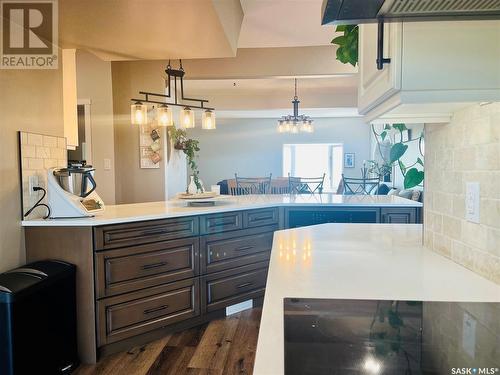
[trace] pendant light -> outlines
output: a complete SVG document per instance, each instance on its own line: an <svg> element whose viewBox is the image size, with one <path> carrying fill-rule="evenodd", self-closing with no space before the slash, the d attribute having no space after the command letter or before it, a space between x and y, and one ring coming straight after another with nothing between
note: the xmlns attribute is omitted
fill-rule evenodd
<svg viewBox="0 0 500 375"><path fill-rule="evenodd" d="M162 104L158 106L156 111L157 121L158 126L168 127L173 125L173 116L172 109L165 104Z"/></svg>
<svg viewBox="0 0 500 375"><path fill-rule="evenodd" d="M143 125L147 123L147 106L141 102L140 101L136 101L135 103L131 105L131 123L135 125Z"/></svg>
<svg viewBox="0 0 500 375"><path fill-rule="evenodd" d="M287 115L283 116L278 121L277 131L280 133L289 133L296 134L300 132L306 133L310 133L314 132L313 120L308 117L310 116L299 115L299 105L300 101L298 100L297 91L297 79L294 79L295 95L292 101L293 107L293 115Z"/></svg>
<svg viewBox="0 0 500 375"><path fill-rule="evenodd" d="M186 129L195 127L195 117L194 112L191 108L186 106L185 108L180 111L180 121L181 127L185 128Z"/></svg>
<svg viewBox="0 0 500 375"><path fill-rule="evenodd" d="M166 75L165 83L166 93L164 94L142 91L138 92L144 98L132 98L131 101L135 103L131 105L131 123L142 125L147 123L147 104L154 105L158 105L156 112L156 120L159 126L174 126L171 106L175 106L184 108L180 112L180 126L187 129L195 127L195 115L193 109L203 110L202 117L202 129L216 129L214 108L207 106L208 100L202 99L189 98L184 95L184 79L185 72L182 65L182 60L179 60L179 69L171 68L170 59L165 71ZM198 105L188 104L185 102L196 102ZM166 99L171 99L167 103Z"/></svg>
<svg viewBox="0 0 500 375"><path fill-rule="evenodd" d="M202 129L211 130L216 128L215 113L210 110L206 110L202 115Z"/></svg>

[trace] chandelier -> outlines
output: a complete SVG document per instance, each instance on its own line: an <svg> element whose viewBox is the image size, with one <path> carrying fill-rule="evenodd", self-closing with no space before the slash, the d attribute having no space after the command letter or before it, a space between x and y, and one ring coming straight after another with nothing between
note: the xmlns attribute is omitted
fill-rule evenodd
<svg viewBox="0 0 500 375"><path fill-rule="evenodd" d="M289 115L283 116L278 120L278 124L277 129L279 133L291 133L296 134L300 132L308 133L312 133L314 131L313 120L308 116L303 115L299 115L299 109L298 109L300 101L298 100L297 91L297 79L294 79L295 93L293 101L292 99L293 109L293 115Z"/></svg>
<svg viewBox="0 0 500 375"><path fill-rule="evenodd" d="M183 79L185 72L182 66L182 60L179 60L179 69L173 69L170 64L170 59L165 72L167 75L165 82L167 93L163 94L141 91L139 93L143 98L132 98L133 103L131 106L131 120L132 124L143 125L148 123L148 109L147 104L157 105L156 112L156 121L159 126L174 126L173 115L171 106L176 106L181 107L179 122L181 127L186 128L195 128L195 114L192 108L203 110L202 117L202 129L215 129L216 127L214 108L206 107L205 104L209 100L189 98L184 96L184 90ZM149 97L160 98L172 98L172 81L173 83L173 102L162 101L159 99L152 99ZM199 105L190 105L183 103L187 101L190 102L197 102ZM178 98L178 79L180 87L180 104Z"/></svg>

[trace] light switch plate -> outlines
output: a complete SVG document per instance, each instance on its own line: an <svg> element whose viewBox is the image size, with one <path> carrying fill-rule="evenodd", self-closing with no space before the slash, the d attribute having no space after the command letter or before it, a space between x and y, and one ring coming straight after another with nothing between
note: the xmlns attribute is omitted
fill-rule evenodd
<svg viewBox="0 0 500 375"><path fill-rule="evenodd" d="M466 220L475 223L480 223L480 186L479 182L466 182L465 207L465 216Z"/></svg>
<svg viewBox="0 0 500 375"><path fill-rule="evenodd" d="M104 170L111 170L111 159L107 158L105 158L104 161Z"/></svg>
<svg viewBox="0 0 500 375"><path fill-rule="evenodd" d="M477 323L476 319L466 312L464 312L463 320L462 341L462 346L464 351L473 359L475 358L476 332L476 325Z"/></svg>

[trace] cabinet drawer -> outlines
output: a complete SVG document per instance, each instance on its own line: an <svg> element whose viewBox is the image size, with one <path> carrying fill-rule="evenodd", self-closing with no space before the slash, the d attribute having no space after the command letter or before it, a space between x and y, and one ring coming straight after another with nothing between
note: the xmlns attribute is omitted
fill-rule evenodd
<svg viewBox="0 0 500 375"><path fill-rule="evenodd" d="M227 213L223 213L203 216L200 218L201 222L201 234L206 234L217 233L234 230L242 229L242 212L229 212Z"/></svg>
<svg viewBox="0 0 500 375"><path fill-rule="evenodd" d="M209 312L220 309L239 302L246 300L263 296L265 289L269 262L266 261L230 270L203 276L201 277L202 289L202 306L205 312Z"/></svg>
<svg viewBox="0 0 500 375"><path fill-rule="evenodd" d="M169 219L119 225L112 225L99 227L95 228L94 237L95 235L95 249L100 250L149 243L194 236L198 235L199 226L197 217L186 217L182 218Z"/></svg>
<svg viewBox="0 0 500 375"><path fill-rule="evenodd" d="M228 233L205 236L201 240L201 251L202 255L201 264L201 269L202 273L209 273L216 272L257 262L269 260L272 247L273 237L274 231L278 229L277 225L261 228L255 228Z"/></svg>
<svg viewBox="0 0 500 375"><path fill-rule="evenodd" d="M109 296L188 278L198 275L199 265L199 242L198 238L183 239L106 251L95 253L97 298Z"/></svg>
<svg viewBox="0 0 500 375"><path fill-rule="evenodd" d="M172 324L199 315L200 311L199 300L199 280L194 278L158 287L151 288L146 290L109 298L98 301L98 318L99 346L114 342Z"/></svg>
<svg viewBox="0 0 500 375"><path fill-rule="evenodd" d="M382 223L404 224L408 224L417 223L417 216L415 208L381 208L381 218Z"/></svg>
<svg viewBox="0 0 500 375"><path fill-rule="evenodd" d="M262 226L269 225L278 224L279 219L278 208L271 208L267 209L263 209L247 211L243 212L243 224L244 228L249 228Z"/></svg>

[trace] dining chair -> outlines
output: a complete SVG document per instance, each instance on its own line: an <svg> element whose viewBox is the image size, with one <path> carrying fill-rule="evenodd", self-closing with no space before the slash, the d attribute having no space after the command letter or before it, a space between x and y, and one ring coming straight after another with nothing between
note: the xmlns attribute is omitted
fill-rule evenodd
<svg viewBox="0 0 500 375"><path fill-rule="evenodd" d="M380 178L354 178L346 177L342 173L343 191L343 195L370 195L374 191L378 190L380 183Z"/></svg>
<svg viewBox="0 0 500 375"><path fill-rule="evenodd" d="M236 191L236 195L262 194L268 194L270 191L272 174L269 175L269 177L239 177L235 172Z"/></svg>
<svg viewBox="0 0 500 375"><path fill-rule="evenodd" d="M317 193L321 194L323 190L323 186L325 177L325 173L320 177L292 177L289 172L288 176L289 188L289 194L312 194Z"/></svg>

